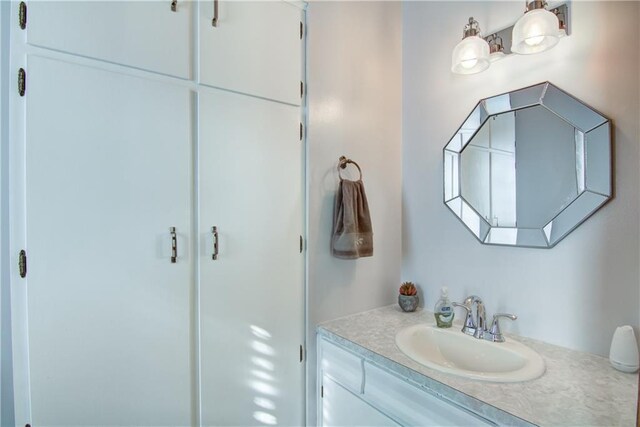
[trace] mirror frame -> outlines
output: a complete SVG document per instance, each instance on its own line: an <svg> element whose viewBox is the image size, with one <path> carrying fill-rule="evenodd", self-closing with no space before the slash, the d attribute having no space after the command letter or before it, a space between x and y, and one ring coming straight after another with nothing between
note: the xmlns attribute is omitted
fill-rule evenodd
<svg viewBox="0 0 640 427"><path fill-rule="evenodd" d="M474 236L481 244L537 248L552 248L611 199L613 193L611 120L596 110L549 82L544 82L480 100L443 149L443 202L447 207ZM584 165L582 172L583 184L573 200L563 206L542 228L525 228L492 226L464 197L461 190L461 171L460 164L462 152L489 118L502 114L535 106L542 106L575 128L576 149L581 145Z"/></svg>

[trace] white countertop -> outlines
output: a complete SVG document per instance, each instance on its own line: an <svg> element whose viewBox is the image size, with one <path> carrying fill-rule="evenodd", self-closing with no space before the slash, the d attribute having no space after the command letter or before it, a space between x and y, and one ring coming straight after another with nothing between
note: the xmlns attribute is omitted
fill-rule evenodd
<svg viewBox="0 0 640 427"><path fill-rule="evenodd" d="M539 353L545 361L546 371L542 377L532 381L517 383L499 383L475 381L431 369L414 361L402 353L395 344L395 335L400 329L414 324L435 322L432 313L420 310L413 313L404 313L396 304L342 318L321 324L318 328L318 333L330 339L337 338L340 343L365 356L374 357L377 363L406 376L437 393L442 394L494 419L500 424L520 424L524 421L541 426L574 425L608 426L635 426L638 391L638 375L619 372L612 368L607 358L588 353L576 351L530 339L507 334L509 338L522 342ZM482 404L491 405L482 409Z"/></svg>

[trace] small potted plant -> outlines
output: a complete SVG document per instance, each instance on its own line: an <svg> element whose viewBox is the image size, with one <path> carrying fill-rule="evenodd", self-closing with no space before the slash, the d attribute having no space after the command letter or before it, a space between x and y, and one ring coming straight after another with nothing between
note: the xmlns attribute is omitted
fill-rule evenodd
<svg viewBox="0 0 640 427"><path fill-rule="evenodd" d="M399 293L398 302L400 306L404 312L411 312L415 311L418 306L419 300L417 293L417 289L414 283L410 282L403 282L399 289Z"/></svg>

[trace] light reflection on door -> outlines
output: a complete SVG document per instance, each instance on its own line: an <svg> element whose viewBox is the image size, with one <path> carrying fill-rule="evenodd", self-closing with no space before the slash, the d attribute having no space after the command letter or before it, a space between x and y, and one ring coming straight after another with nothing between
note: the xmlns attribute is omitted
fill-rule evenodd
<svg viewBox="0 0 640 427"><path fill-rule="evenodd" d="M257 407L253 414L253 418L260 423L267 425L274 425L278 422L277 418L273 413L277 408L274 399L280 394L275 384L276 382L274 368L275 364L270 359L276 356L275 350L268 342L272 336L267 330L255 325L251 325L250 328L253 335L255 337L251 343L251 347L258 355L250 358L255 367L250 371L253 378L250 381L250 386L257 394L252 401Z"/></svg>

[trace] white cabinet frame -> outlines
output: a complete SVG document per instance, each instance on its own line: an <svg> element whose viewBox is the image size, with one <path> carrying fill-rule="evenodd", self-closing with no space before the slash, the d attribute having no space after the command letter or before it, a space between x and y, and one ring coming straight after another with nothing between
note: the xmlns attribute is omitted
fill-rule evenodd
<svg viewBox="0 0 640 427"><path fill-rule="evenodd" d="M27 72L27 92L28 88L28 76L27 55L37 55L85 66L97 67L104 70L184 87L197 94L201 87L197 82L197 55L191 55L191 79L178 78L117 64L52 50L27 44L26 31L19 28L17 20L19 1L2 2L0 19L8 21L8 27L3 25L1 37L2 43L9 36L11 45L8 68L2 70L2 80L8 83L8 110L1 125L8 124L8 139L1 142L8 145L8 149L3 149L2 154L8 153L8 159L1 158L2 164L10 166L7 174L2 170L3 178L8 176L9 184L3 181L1 191L10 186L11 192L0 191L3 205L8 203L8 223L0 228L5 240L4 229L9 231L8 254L2 253L9 259L3 259L1 266L9 265L9 272L2 272L3 277L9 277L10 283L2 283L9 286L12 336L11 351L13 362L13 394L16 425L23 425L31 421L27 301L28 287L18 273L18 252L26 246L26 229L24 215L26 202L25 197L25 105L16 90L17 70L23 67ZM198 381L193 381L192 425L200 425L200 390ZM306 92L300 104L300 122L305 130L302 134L303 154L306 160ZM190 235L189 253L195 254L205 244L193 226ZM192 7L192 28L194 41L197 36L197 7ZM299 339L304 351L306 347L306 326ZM304 11L306 4L298 1L286 1ZM303 54L301 65L303 80L307 81L304 69L305 58ZM305 218L302 232L305 242L308 228ZM199 313L195 309L193 324L199 325ZM308 323L306 305L303 301L304 323ZM304 250L304 268L306 277L307 254ZM306 185L303 185L302 199L306 201ZM198 292L195 291L193 304L198 305ZM196 337L200 332L196 325L193 333ZM306 25L302 42L306 44ZM196 368L191 377L199 376ZM200 360L196 360L193 365L198 366ZM301 285L306 289L306 280ZM5 11L11 19L6 19ZM198 287L193 281L191 286ZM306 364L306 356L302 363Z"/></svg>

